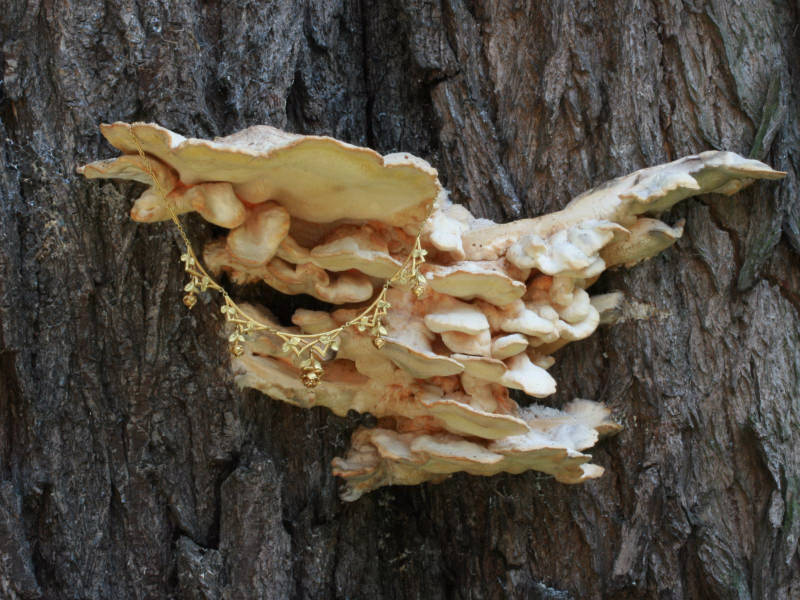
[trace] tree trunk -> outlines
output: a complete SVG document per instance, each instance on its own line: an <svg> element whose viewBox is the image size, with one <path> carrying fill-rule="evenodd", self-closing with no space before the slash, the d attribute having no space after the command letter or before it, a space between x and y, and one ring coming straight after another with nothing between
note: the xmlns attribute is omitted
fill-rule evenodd
<svg viewBox="0 0 800 600"><path fill-rule="evenodd" d="M4 598L800 598L800 305L799 4L759 0L574 2L285 0L275 2L158 0L5 0L0 17L3 75L0 99L0 594ZM789 173L783 182L758 183L734 197L704 196L677 206L665 220L687 219L686 233L676 246L634 270L608 273L592 289L621 291L650 306L650 316L607 327L557 354L555 407L577 396L606 402L626 429L592 451L607 473L593 482L569 487L536 473L488 478L457 475L441 484L380 489L351 504L340 502L330 464L362 417L338 418L321 409L303 411L233 386L216 304L187 312L180 302L182 273L172 227L133 224L127 214L139 186L82 180L74 166L115 153L98 134L99 122L152 120L193 137L212 137L262 122L302 133L330 135L386 153L403 149L436 165L453 198L480 216L509 220L556 210L582 190L635 169L715 147L753 156ZM189 221L198 246L212 233L198 221Z"/></svg>

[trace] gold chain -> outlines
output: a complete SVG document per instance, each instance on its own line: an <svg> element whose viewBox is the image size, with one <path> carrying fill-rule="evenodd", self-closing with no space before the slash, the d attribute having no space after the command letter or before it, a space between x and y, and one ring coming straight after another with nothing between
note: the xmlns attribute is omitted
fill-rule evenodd
<svg viewBox="0 0 800 600"><path fill-rule="evenodd" d="M244 351L242 344L250 334L262 331L275 335L283 341L282 352L292 354L302 370L302 381L307 388L315 388L320 381L323 371L321 363L330 351L336 352L339 347L339 337L344 330L353 327L362 332L369 330L376 348L381 349L385 343L383 337L387 332L382 320L391 305L386 299L388 288L395 283L413 284L413 291L417 298L423 296L426 280L419 270L428 252L421 247L421 237L425 226L437 204L433 201L416 237L412 250L396 273L385 281L380 292L370 305L355 317L335 329L313 334L291 334L259 321L246 314L230 296L225 289L210 276L197 258L190 241L150 161L133 129L133 125L129 125L130 133L147 172L153 180L156 188L183 240L185 251L181 256L185 271L189 276L189 281L184 288L183 302L190 309L197 303L197 291L213 290L220 293L224 301L221 311L234 329L228 339L233 356L241 356Z"/></svg>

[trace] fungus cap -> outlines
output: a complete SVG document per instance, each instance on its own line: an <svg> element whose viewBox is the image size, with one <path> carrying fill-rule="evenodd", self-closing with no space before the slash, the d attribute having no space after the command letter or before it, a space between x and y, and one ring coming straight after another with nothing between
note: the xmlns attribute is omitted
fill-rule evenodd
<svg viewBox="0 0 800 600"><path fill-rule="evenodd" d="M419 226L441 190L436 171L425 161L406 153L391 154L384 157L370 149L354 146L329 137L296 135L267 126L254 126L232 135L211 141L184 137L157 125L141 123L129 124L120 122L101 126L102 133L112 145L127 154L135 154L137 150L130 131L132 127L145 152L172 168L184 184L191 185L208 181L232 183L237 197L249 203L258 203L270 200L280 203L292 216L312 222L332 222L340 220L374 220L401 227Z"/></svg>

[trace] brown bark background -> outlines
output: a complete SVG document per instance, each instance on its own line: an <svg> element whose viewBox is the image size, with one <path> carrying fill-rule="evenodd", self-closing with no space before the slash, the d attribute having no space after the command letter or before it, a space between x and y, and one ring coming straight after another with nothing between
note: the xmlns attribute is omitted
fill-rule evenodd
<svg viewBox="0 0 800 600"><path fill-rule="evenodd" d="M800 90L800 3L764 0L442 1L4 0L0 12L0 402L0 596L4 598L544 598L800 598L800 232L798 98ZM172 227L135 225L127 216L138 186L84 180L74 173L75 165L116 154L98 134L100 121L155 121L186 135L210 138L262 122L302 133L330 135L386 153L404 149L436 165L453 198L480 215L504 221L556 210L582 190L632 170L707 149L730 149L789 172L781 183L758 183L735 197L703 196L678 205L665 220L687 219L687 232L674 248L632 270L605 274L594 290L619 290L656 308L654 317L602 328L591 338L561 351L553 371L560 387L552 406L578 396L607 402L626 429L592 451L606 476L582 486L566 486L535 473L487 478L458 475L440 485L381 489L352 504L339 502L329 466L363 417L337 418L322 410L302 411L232 386L216 303L187 312L180 302L182 275ZM196 220L190 230L199 245L211 232Z"/></svg>

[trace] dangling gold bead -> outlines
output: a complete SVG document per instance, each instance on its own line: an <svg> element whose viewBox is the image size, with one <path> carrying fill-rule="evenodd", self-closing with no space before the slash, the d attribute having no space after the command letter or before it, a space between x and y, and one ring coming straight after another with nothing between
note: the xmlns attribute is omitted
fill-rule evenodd
<svg viewBox="0 0 800 600"><path fill-rule="evenodd" d="M197 301L196 295L192 293L187 293L183 298L183 302L186 307L191 310L195 305Z"/></svg>
<svg viewBox="0 0 800 600"><path fill-rule="evenodd" d="M244 353L244 349L242 345L238 343L236 343L230 347L230 351L233 356L238 357L242 355Z"/></svg>
<svg viewBox="0 0 800 600"><path fill-rule="evenodd" d="M373 338L373 343L376 348L380 350L380 349L384 347L386 342L385 341L382 337L377 336Z"/></svg>
<svg viewBox="0 0 800 600"><path fill-rule="evenodd" d="M425 287L421 285L417 285L413 287L413 292L417 298L421 298L424 295L425 291Z"/></svg>
<svg viewBox="0 0 800 600"><path fill-rule="evenodd" d="M318 386L321 380L322 369L321 368L309 365L303 368L301 378L304 386L310 389Z"/></svg>

